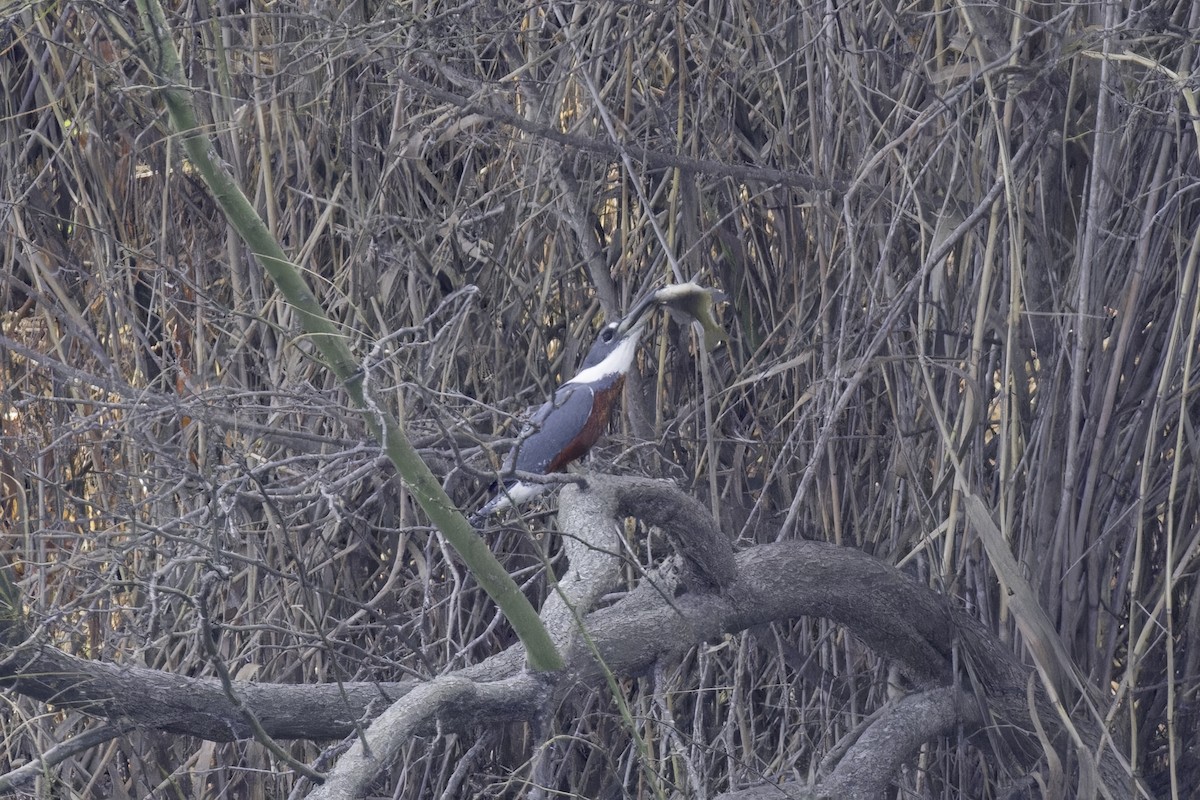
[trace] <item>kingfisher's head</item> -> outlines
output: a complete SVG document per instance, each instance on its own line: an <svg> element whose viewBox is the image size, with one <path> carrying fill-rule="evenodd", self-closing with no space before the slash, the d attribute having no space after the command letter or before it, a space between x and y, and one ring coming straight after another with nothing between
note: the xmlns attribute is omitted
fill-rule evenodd
<svg viewBox="0 0 1200 800"><path fill-rule="evenodd" d="M651 315L647 313L654 306L653 302L642 301L636 305L632 311L621 320L607 324L600 332L595 342L585 358L579 372L571 379L570 383L587 383L606 376L626 373L631 366L642 334Z"/></svg>

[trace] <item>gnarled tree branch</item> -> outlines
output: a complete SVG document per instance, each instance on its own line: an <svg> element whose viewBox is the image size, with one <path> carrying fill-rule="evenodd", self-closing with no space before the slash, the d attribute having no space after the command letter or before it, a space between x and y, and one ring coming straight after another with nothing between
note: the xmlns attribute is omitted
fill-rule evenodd
<svg viewBox="0 0 1200 800"><path fill-rule="evenodd" d="M845 626L879 655L897 661L917 688L860 735L822 785L841 788L839 796L867 796L929 738L955 727L979 725L981 703L997 718L1026 727L1030 711L1024 695L1029 670L992 633L945 598L893 568L859 551L816 542L794 541L753 547L733 556L727 540L699 505L665 482L631 478L589 477L587 491L565 490L562 517L579 561L590 548L603 563L613 545L604 538L626 514L663 526L678 546L698 589L670 597L652 574L617 604L585 614L608 578L588 587L585 575L568 576L576 612L585 619L590 645L573 638L564 653L568 663L547 692L521 689L524 654L520 644L452 674L444 691L424 682L293 685L234 682L234 692L274 738L332 739L352 734L356 720L373 720L418 689L432 700L396 706L399 728L407 734L433 729L462 732L476 725L530 720L578 686L600 686L606 669L617 675L638 675L660 658L678 654L698 644L765 623L804 616L823 617ZM32 639L16 643L17 625L0 633L7 647L0 668L0 682L21 694L129 724L221 741L245 737L251 732L217 680L179 676L157 670L78 659ZM970 659L980 685L964 687L979 700L973 705L955 684L955 648L960 659ZM562 599L546 605L559 607L556 638L563 635ZM878 767L868 773L860 765L866 760Z"/></svg>

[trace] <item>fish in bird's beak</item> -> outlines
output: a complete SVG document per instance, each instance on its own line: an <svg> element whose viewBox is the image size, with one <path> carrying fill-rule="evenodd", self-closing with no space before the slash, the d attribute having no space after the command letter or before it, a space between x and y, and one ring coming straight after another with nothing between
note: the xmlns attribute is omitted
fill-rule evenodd
<svg viewBox="0 0 1200 800"><path fill-rule="evenodd" d="M693 321L698 322L703 330L703 340L705 349L711 353L719 345L728 341L724 330L717 321L714 311L718 303L728 302L728 296L719 290L703 287L693 281L685 283L666 286L654 292L652 296L657 303L666 307L676 320Z"/></svg>
<svg viewBox="0 0 1200 800"><path fill-rule="evenodd" d="M674 317L698 321L703 329L705 350L711 351L727 340L726 334L717 321L714 313L715 305L729 299L719 290L703 287L693 281L659 288L643 297L619 323L617 333L622 336L650 319L646 312L658 305L666 307Z"/></svg>

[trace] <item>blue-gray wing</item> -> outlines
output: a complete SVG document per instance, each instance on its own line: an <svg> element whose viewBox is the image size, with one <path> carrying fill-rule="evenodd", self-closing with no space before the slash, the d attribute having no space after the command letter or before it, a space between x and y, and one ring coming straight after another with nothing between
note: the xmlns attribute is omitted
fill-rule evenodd
<svg viewBox="0 0 1200 800"><path fill-rule="evenodd" d="M546 402L535 411L524 427L517 443L506 460L506 465L519 471L540 474L561 468L566 463L557 463L580 433L592 410L595 395L590 386L567 384L557 390L553 399Z"/></svg>

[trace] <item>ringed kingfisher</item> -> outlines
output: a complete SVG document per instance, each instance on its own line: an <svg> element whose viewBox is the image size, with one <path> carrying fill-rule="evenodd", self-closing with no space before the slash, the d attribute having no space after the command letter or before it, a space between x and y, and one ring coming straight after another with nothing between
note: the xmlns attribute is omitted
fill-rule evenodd
<svg viewBox="0 0 1200 800"><path fill-rule="evenodd" d="M605 431L634 359L644 328L650 317L646 312L654 306L655 298L652 293L636 305L626 317L603 327L576 375L558 388L552 398L539 407L524 425L516 443L504 460L503 473L528 473L540 475L562 471L569 463L585 455ZM471 524L477 525L487 517L509 506L522 504L548 489L546 484L522 481L515 477L506 477L498 487L496 494L470 517Z"/></svg>

